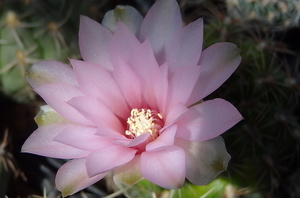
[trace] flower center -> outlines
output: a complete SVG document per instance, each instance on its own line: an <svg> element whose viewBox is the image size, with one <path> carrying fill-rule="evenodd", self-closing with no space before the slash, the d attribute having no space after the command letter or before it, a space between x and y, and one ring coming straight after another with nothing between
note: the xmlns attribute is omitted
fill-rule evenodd
<svg viewBox="0 0 300 198"><path fill-rule="evenodd" d="M129 137L133 139L145 133L150 133L151 136L153 140L157 138L159 135L159 130L163 127L163 123L162 116L161 114L154 110L152 110L143 108L141 109L132 109L131 111L131 115L127 120L128 126L128 130L126 130L125 134L129 136Z"/></svg>

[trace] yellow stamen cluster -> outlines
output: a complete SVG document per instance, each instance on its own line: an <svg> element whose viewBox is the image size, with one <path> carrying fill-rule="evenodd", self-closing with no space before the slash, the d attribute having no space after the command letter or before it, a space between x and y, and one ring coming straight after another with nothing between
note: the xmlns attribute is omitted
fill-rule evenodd
<svg viewBox="0 0 300 198"><path fill-rule="evenodd" d="M128 129L125 133L127 135L131 138L135 138L141 135L149 132L153 140L157 138L159 135L159 131L163 126L162 115L156 111L154 110L146 109L142 108L144 109L132 109L131 112L131 116L127 119Z"/></svg>

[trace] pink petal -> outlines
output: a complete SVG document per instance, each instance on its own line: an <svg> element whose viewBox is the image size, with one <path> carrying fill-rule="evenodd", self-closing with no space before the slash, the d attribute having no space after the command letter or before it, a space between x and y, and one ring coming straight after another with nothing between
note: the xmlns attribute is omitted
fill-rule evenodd
<svg viewBox="0 0 300 198"><path fill-rule="evenodd" d="M168 147L161 150L155 151L143 152L141 155L141 161L140 163L141 173L144 178L164 188L171 189L182 188L185 178L185 171L186 173L185 165L186 167L185 159L185 155L184 150L176 146L171 146L173 147Z"/></svg>
<svg viewBox="0 0 300 198"><path fill-rule="evenodd" d="M80 126L81 125L72 125L68 127L67 127L60 132L57 136L55 136L53 140L70 146L76 148L83 150L89 151L93 151L97 150L110 146L114 145L108 138L104 138L94 134L97 130L97 128Z"/></svg>
<svg viewBox="0 0 300 198"><path fill-rule="evenodd" d="M192 142L183 140L178 138L176 141L176 144L184 149L186 154L186 176L189 181L196 185L206 185L216 178L220 173L227 169L227 166L231 156L227 153L225 145L223 140L220 136L203 142Z"/></svg>
<svg viewBox="0 0 300 198"><path fill-rule="evenodd" d="M166 129L160 134L158 138L151 142L147 144L146 149L147 151L151 151L161 149L165 147L171 146L174 145L175 136L177 131L177 127L176 125L172 125Z"/></svg>
<svg viewBox="0 0 300 198"><path fill-rule="evenodd" d="M104 68L99 65L97 65L81 61L74 60L70 60L74 68L74 71L78 81L79 86L83 93L88 96L92 96L100 99L100 101L110 109L114 113L118 115L123 118L127 116L129 111L128 107L124 98L117 84L114 80L109 72Z"/></svg>
<svg viewBox="0 0 300 198"><path fill-rule="evenodd" d="M234 106L230 103L222 99L215 99L213 100L209 100L201 103L190 108L188 112L184 115L182 117L176 124L178 125L178 137L190 141L203 141L211 139L218 136L223 133L230 128L243 119L241 115Z"/></svg>
<svg viewBox="0 0 300 198"><path fill-rule="evenodd" d="M131 161L115 169L113 173L113 179L116 184L124 183L129 185L133 185L142 180L143 178L140 172L140 155L136 155Z"/></svg>
<svg viewBox="0 0 300 198"><path fill-rule="evenodd" d="M198 79L200 72L200 67L198 66L187 66L189 67L184 67L177 69L172 77L171 81L169 85L168 101L175 102L175 103L180 102L184 104L186 103L190 96Z"/></svg>
<svg viewBox="0 0 300 198"><path fill-rule="evenodd" d="M153 84L154 93L156 97L156 101L158 101L158 108L160 113L164 115L166 110L166 106L168 91L169 82L168 75L168 66L167 62L161 66L159 67L160 71L155 77Z"/></svg>
<svg viewBox="0 0 300 198"><path fill-rule="evenodd" d="M125 62L129 62L128 61L132 55L134 50L140 45L139 41L131 31L121 22L120 21L117 25L114 35L111 42L110 53L110 59L114 66L114 61L116 57L121 57Z"/></svg>
<svg viewBox="0 0 300 198"><path fill-rule="evenodd" d="M135 73L140 77L140 81L142 86L142 90L143 98L146 102L145 104L150 105L148 106L152 109L157 109L157 104L153 86L155 78L160 72L158 63L157 63L153 53L153 51L150 43L149 40L147 40L139 46L135 51L132 56L132 58L129 62L129 64L132 68Z"/></svg>
<svg viewBox="0 0 300 198"><path fill-rule="evenodd" d="M177 69L182 67L191 66L197 65L202 51L203 39L203 19L198 19L177 31L171 41L167 46L166 55L166 59L170 66L171 74Z"/></svg>
<svg viewBox="0 0 300 198"><path fill-rule="evenodd" d="M80 90L76 87L68 84L64 84L60 83L62 84L46 84L39 86L33 89L45 100L45 101L48 105L52 107L54 110L67 119L71 121L76 123L90 126L94 126L94 124L83 116L76 110L68 104L65 102L67 101L74 97L83 95Z"/></svg>
<svg viewBox="0 0 300 198"><path fill-rule="evenodd" d="M116 58L115 61L114 68L114 72L113 70L112 75L115 80L118 84L127 102L131 109L136 108L141 108L141 102L142 104L141 97L141 88L142 90L141 81L132 68L127 65L124 61L119 58Z"/></svg>
<svg viewBox="0 0 300 198"><path fill-rule="evenodd" d="M58 171L56 177L55 182L57 189L61 191L62 195L62 197L67 197L65 196L71 195L95 183L107 175L107 173L100 174L93 177L89 177L87 174L85 163L85 158L81 158L83 159L74 159L64 164Z"/></svg>
<svg viewBox="0 0 300 198"><path fill-rule="evenodd" d="M111 32L107 29L95 21L87 17L83 16L80 17L79 38L79 45L81 54L83 59L88 62L98 64L102 66L107 69L112 70L113 68L110 62L109 51L109 49L112 37L113 36Z"/></svg>
<svg viewBox="0 0 300 198"><path fill-rule="evenodd" d="M150 133L145 133L143 134L142 134L139 136L135 138L131 141L130 142L127 146L127 147L131 147L138 146L140 144L144 143L145 141L148 142L147 140L149 139Z"/></svg>
<svg viewBox="0 0 300 198"><path fill-rule="evenodd" d="M95 152L94 152L87 156L86 164L87 168L88 174L90 177L94 176L98 174L104 173L122 165L130 161L134 158L135 154L137 151L134 149L129 148L122 146L115 144L117 145L107 147Z"/></svg>
<svg viewBox="0 0 300 198"><path fill-rule="evenodd" d="M143 18L141 14L134 8L130 6L125 6L119 5L113 10L107 11L103 19L102 24L105 28L106 27L113 32L115 32L116 26L119 21L121 21L137 36L139 33L140 27L143 20Z"/></svg>
<svg viewBox="0 0 300 198"><path fill-rule="evenodd" d="M74 126L75 127L79 125L67 124L50 124L48 125L42 126L32 133L22 146L22 152L31 153L35 154L49 157L66 159L79 158L87 156L90 152L86 151L66 145L53 140L55 136L56 136L65 129L65 128Z"/></svg>
<svg viewBox="0 0 300 198"><path fill-rule="evenodd" d="M83 96L78 96L80 97L75 97L68 101L67 103L73 107L80 113L85 117L90 120L93 121L94 125L98 126L99 127L109 128L116 131L124 131L124 128L120 121L113 112L104 105L98 100L96 98Z"/></svg>
<svg viewBox="0 0 300 198"><path fill-rule="evenodd" d="M201 68L201 72L198 80L189 100L186 104L189 106L199 101L211 93L223 84L236 69L241 61L241 56L239 55L240 51L234 44L230 43L216 43L203 51L200 58L199 64Z"/></svg>
<svg viewBox="0 0 300 198"><path fill-rule="evenodd" d="M46 60L48 61L41 61L33 65L27 72L27 79L30 85L34 88L41 85L45 84L60 83L64 83L76 86L77 82L74 73L72 69L73 68L68 65L57 61L52 61Z"/></svg>
<svg viewBox="0 0 300 198"><path fill-rule="evenodd" d="M116 144L120 145L121 146L128 147L128 146L132 140L132 139L127 138L124 136L126 138L121 139L117 139L117 138L111 141L114 142Z"/></svg>
<svg viewBox="0 0 300 198"><path fill-rule="evenodd" d="M188 111L188 109L183 103L177 102L179 103L174 103L170 106L169 107L168 112L167 110L166 115L162 115L162 116L164 120L164 128L166 128L175 123L184 113Z"/></svg>
<svg viewBox="0 0 300 198"><path fill-rule="evenodd" d="M98 129L96 133L98 135L103 137L107 137L112 139L115 140L115 139L120 140L128 140L124 135L124 131L117 131L110 129L106 127L98 127Z"/></svg>
<svg viewBox="0 0 300 198"><path fill-rule="evenodd" d="M182 27L182 21L180 12L179 7L176 1L172 0L159 0L151 7L146 16L141 26L140 37L140 41L142 42L149 38L156 56L157 60L160 65L164 63L166 59L165 58L165 51L166 46L170 41L176 31Z"/></svg>

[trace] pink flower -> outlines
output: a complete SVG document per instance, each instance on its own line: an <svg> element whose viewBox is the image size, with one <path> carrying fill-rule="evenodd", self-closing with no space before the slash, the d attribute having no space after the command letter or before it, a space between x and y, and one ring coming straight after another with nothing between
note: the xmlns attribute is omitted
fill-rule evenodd
<svg viewBox="0 0 300 198"><path fill-rule="evenodd" d="M219 99L203 101L202 99L215 90L232 74L240 62L239 49L231 43L218 43L209 47L202 52L203 38L203 20L199 19L183 28L179 7L175 0L158 0L143 19L139 13L131 7L118 7L128 14L123 18L123 22L117 22L113 12L109 12L102 23L111 30L86 17L81 17L79 37L80 50L84 61L70 60L72 67L56 61L42 61L32 66L28 73L28 80L32 87L46 102L49 106L43 106L40 113L36 118L39 128L27 139L22 148L23 152L58 158L71 159L59 169L56 178L56 185L64 197L72 194L98 181L112 171L114 182L119 183L134 184L144 178L162 187L172 189L181 187L186 179L197 185L204 185L212 181L218 174L226 169L230 157L226 150L224 142L220 135L241 120L242 116L229 102Z"/></svg>

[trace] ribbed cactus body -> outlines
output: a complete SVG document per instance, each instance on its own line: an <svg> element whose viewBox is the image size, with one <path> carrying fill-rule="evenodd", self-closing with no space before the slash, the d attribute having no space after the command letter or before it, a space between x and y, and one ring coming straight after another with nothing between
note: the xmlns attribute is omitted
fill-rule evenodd
<svg viewBox="0 0 300 198"><path fill-rule="evenodd" d="M0 36L1 40L0 47L0 90L13 99L19 102L26 102L30 101L34 98L34 94L32 91L25 78L25 73L31 65L41 60L56 60L64 62L68 62L68 58L80 58L78 50L77 31L78 27L73 23L67 23L71 14L71 8L62 6L62 1L45 2L47 1L40 2L30 1L27 2L21 2L2 8ZM61 8L59 13L63 16L57 16L58 8ZM55 10L47 11L51 8L55 9L55 6L59 7ZM79 14L77 18L79 20Z"/></svg>
<svg viewBox="0 0 300 198"><path fill-rule="evenodd" d="M194 197L217 198L234 196L241 195L245 194L246 190L237 187L233 185L231 181L224 179L216 179L209 184L205 186L197 186L188 182L188 180L185 184L181 189L172 190L168 189L164 189L146 180L143 180L133 186L129 186L121 184L118 187L118 189L123 190L126 197L131 198L138 198L142 197L144 198L163 197L161 198L168 197L173 198ZM256 197L259 198L261 197Z"/></svg>
<svg viewBox="0 0 300 198"><path fill-rule="evenodd" d="M299 19L300 19L300 0L226 0L226 6L228 11L228 15L234 19L241 21L243 23L251 22L255 21L259 23L263 26L265 25L269 26L278 30L282 30L286 28L293 27L299 27L300 23Z"/></svg>
<svg viewBox="0 0 300 198"><path fill-rule="evenodd" d="M260 25L254 28L233 20L228 20L227 16L223 14L223 18L216 17L211 19L205 28L205 33L207 45L220 41L229 41L234 43L241 48L242 63L234 74L229 78L225 84L208 98L222 97L228 100L236 106L243 116L244 120L223 135L228 149L232 157L227 174L232 181L237 184L252 189L252 192L260 192L262 196L271 197L288 197L297 191L290 191L290 188L286 181L290 181L290 175L299 172L299 163L296 159L299 154L299 134L300 129L299 120L299 73L295 72L291 72L291 68L296 68L300 65L291 65L291 61L287 61L297 53L290 51L280 40L275 40L279 33L276 36L271 29L260 28Z"/></svg>
<svg viewBox="0 0 300 198"><path fill-rule="evenodd" d="M20 21L19 17L16 12L11 10L4 13L1 19L2 24L2 28L0 30L0 35L3 42L0 46L0 62L1 90L7 95L11 95L15 100L20 101L25 101L33 96L27 83L25 77L25 73L29 66L35 62L41 56L37 50L38 47L29 29L25 27L27 25Z"/></svg>

